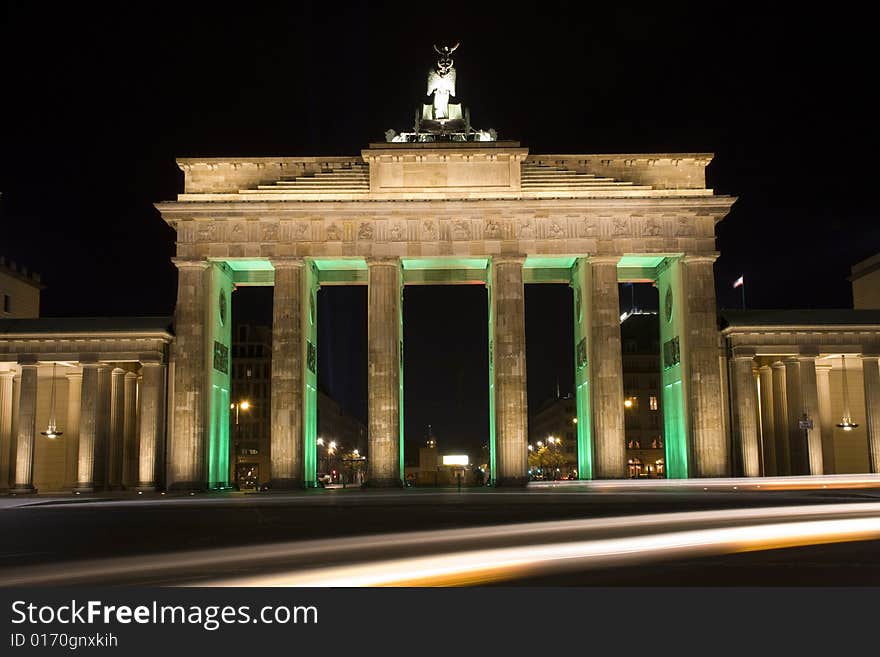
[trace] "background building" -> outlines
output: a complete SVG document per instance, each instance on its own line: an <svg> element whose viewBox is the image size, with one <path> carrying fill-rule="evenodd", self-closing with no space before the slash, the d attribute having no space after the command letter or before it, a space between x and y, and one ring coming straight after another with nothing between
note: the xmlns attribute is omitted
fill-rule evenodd
<svg viewBox="0 0 880 657"><path fill-rule="evenodd" d="M40 293L44 286L41 282L40 275L34 272L29 272L26 268L18 266L15 262L0 256L0 319L7 318L35 318L40 316Z"/></svg>
<svg viewBox="0 0 880 657"><path fill-rule="evenodd" d="M625 314L621 326L622 354L624 382L625 436L627 451L627 473L630 478L663 477L665 473L662 411L661 407L660 374L659 318L656 312L634 311Z"/></svg>
<svg viewBox="0 0 880 657"><path fill-rule="evenodd" d="M252 489L271 480L271 417L272 333L270 327L256 324L240 323L233 330L231 389L231 429L230 441L232 456L230 460L232 481L244 489ZM366 426L320 388L317 397L318 473L328 475L334 482L359 483L366 453Z"/></svg>

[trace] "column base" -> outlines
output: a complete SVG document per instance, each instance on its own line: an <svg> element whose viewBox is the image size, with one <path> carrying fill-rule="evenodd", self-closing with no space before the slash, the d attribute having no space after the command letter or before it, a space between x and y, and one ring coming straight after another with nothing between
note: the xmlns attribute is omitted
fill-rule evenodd
<svg viewBox="0 0 880 657"><path fill-rule="evenodd" d="M31 485L16 485L8 491L10 495L26 495L35 494L38 492L36 488Z"/></svg>
<svg viewBox="0 0 880 657"><path fill-rule="evenodd" d="M269 491L283 491L302 490L304 487L304 483L302 479L294 478L277 478L271 480L269 486Z"/></svg>
<svg viewBox="0 0 880 657"><path fill-rule="evenodd" d="M363 488L403 488L403 482L398 478L384 478L382 479L367 479L362 485Z"/></svg>
<svg viewBox="0 0 880 657"><path fill-rule="evenodd" d="M158 491L158 487L154 484L150 482L143 482L145 483L140 483L136 486L129 488L138 493L153 493Z"/></svg>
<svg viewBox="0 0 880 657"><path fill-rule="evenodd" d="M526 476L522 477L500 477L492 482L493 487L504 487L508 488L519 487L526 487L529 481L529 477Z"/></svg>
<svg viewBox="0 0 880 657"><path fill-rule="evenodd" d="M82 484L78 484L72 489L75 494L89 493L93 493L97 490L96 486L92 483L86 483Z"/></svg>

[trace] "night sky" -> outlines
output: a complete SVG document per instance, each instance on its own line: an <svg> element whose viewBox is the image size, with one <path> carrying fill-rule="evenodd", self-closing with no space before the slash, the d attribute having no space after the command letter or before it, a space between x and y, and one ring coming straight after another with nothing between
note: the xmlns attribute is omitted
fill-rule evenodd
<svg viewBox="0 0 880 657"><path fill-rule="evenodd" d="M233 10L220 3L68 4L6 3L2 13L0 191L0 253L42 274L45 284L43 315L171 315L175 299L174 234L151 205L183 190L175 156L352 155L390 129L408 127L433 59L432 42L457 42L458 98L471 109L474 125L522 142L535 153L658 152L715 152L708 174L711 188L740 199L717 229L719 257L716 267L719 307L736 307L741 301L731 282L744 274L750 308L850 307L849 266L880 250L875 191L878 134L875 89L876 38L870 21L853 9L791 7L653 4L649 9L614 8L608 3L542 1L534 4L310 2L238 5ZM487 413L485 383L486 295L481 288L409 288L406 293L407 435L420 437L429 421L447 445L482 441ZM355 414L366 415L365 342L365 289L321 291L321 379ZM530 405L536 405L570 378L570 292L561 287L526 290ZM240 318L269 318L266 291L246 290L235 303Z"/></svg>

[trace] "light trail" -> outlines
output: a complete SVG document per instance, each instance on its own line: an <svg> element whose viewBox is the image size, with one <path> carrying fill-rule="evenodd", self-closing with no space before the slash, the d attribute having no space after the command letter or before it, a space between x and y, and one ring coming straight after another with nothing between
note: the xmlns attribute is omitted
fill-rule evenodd
<svg viewBox="0 0 880 657"><path fill-rule="evenodd" d="M218 586L349 586L469 584L515 577L552 568L581 568L678 557L841 541L863 540L880 537L880 502L862 502L698 511L536 522L288 542L228 548L218 548L68 562L0 570L0 586L35 586L106 582L209 585ZM217 577L217 573L255 572L237 577Z"/></svg>
<svg viewBox="0 0 880 657"><path fill-rule="evenodd" d="M529 483L527 488L544 489L599 491L650 490L692 490L696 491L719 490L804 490L829 489L880 488L880 474L844 474L840 475L809 475L758 477L739 477L684 479L645 479L534 481Z"/></svg>
<svg viewBox="0 0 880 657"><path fill-rule="evenodd" d="M417 558L403 559L243 578L233 578L211 582L208 586L286 587L445 586L470 585L534 575L549 572L663 559L702 556L717 554L880 538L880 517L868 518L809 521L664 533L654 535L482 550Z"/></svg>

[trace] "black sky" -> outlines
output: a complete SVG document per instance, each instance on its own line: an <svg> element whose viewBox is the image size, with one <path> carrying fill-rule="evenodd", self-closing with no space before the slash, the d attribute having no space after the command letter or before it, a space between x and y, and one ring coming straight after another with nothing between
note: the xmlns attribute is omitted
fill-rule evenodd
<svg viewBox="0 0 880 657"><path fill-rule="evenodd" d="M31 2L5 3L2 14L0 185L0 253L42 273L48 287L43 296L43 315L171 314L175 300L174 235L151 205L181 192L182 178L173 161L179 156L354 154L389 128L406 128L424 89L424 74L432 62L431 42L462 41L456 56L459 98L470 108L474 124L520 141L535 153L714 151L708 182L717 192L740 197L729 216L718 227L717 287L720 307L740 303L731 281L744 273L751 307L849 307L849 266L880 250L875 191L878 132L875 100L877 48L872 22L855 6L838 6L654 3L643 9L609 3L543 1L538 3L407 2L398 4L305 2L230 6L222 3L69 3L49 6ZM555 322L531 322L529 340L551 345L559 341ZM537 386L546 391L564 363L543 371L529 361ZM329 301L331 315L345 317L356 291ZM413 300L407 328L431 321ZM484 314L472 290L455 301ZM554 292L541 292L529 304L555 304ZM447 415L457 403L454 394L441 401ZM343 353L328 359L346 361L359 356ZM449 325L447 336L454 340L459 328ZM466 342L479 338L470 327Z"/></svg>

